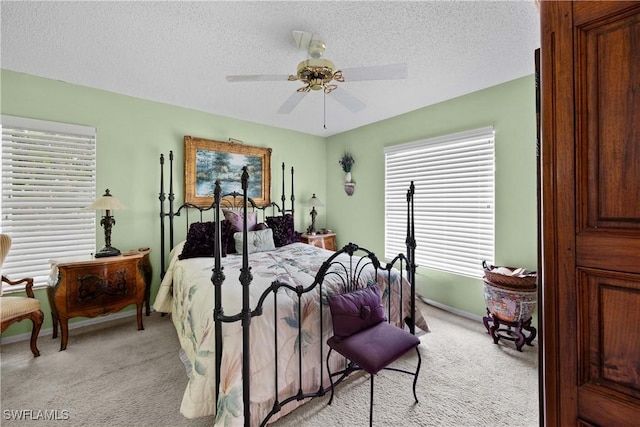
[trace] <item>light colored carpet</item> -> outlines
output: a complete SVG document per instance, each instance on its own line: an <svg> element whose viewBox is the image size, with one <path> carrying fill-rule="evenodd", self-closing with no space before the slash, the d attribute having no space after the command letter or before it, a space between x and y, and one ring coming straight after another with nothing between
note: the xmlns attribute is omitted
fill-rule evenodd
<svg viewBox="0 0 640 427"><path fill-rule="evenodd" d="M151 317L144 317L145 331L137 331L133 317L71 330L67 351L59 352L59 341L43 335L39 338L40 358L32 358L27 340L2 346L0 357L1 381L1 426L33 425L44 426L212 426L213 416L189 421L178 412L187 379L179 356L176 334L170 319L153 312ZM375 380L374 426L538 426L537 339L532 347L526 346L518 353L510 341L494 345L481 323L456 316L438 309L420 304L432 331L421 338L422 367L417 387L419 403L414 405L411 387L412 377L396 372L381 372ZM277 426L361 426L368 425L369 380L367 375L357 373L353 378L337 387L333 405L327 406L328 396L314 399L272 425ZM10 419L11 411L31 410L34 417L42 410L57 411L64 421L18 421ZM394 366L414 369L416 361L415 353L409 353Z"/></svg>

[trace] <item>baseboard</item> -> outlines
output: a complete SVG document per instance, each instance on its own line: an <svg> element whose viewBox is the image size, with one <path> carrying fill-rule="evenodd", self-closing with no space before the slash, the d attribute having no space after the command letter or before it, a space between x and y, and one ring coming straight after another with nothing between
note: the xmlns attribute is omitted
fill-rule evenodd
<svg viewBox="0 0 640 427"><path fill-rule="evenodd" d="M418 298L424 303L435 307L471 320L482 322L482 317L450 306L428 299L418 294Z"/></svg>
<svg viewBox="0 0 640 427"><path fill-rule="evenodd" d="M125 311L116 313L103 317L90 318L81 321L69 323L68 327L70 331L77 328L113 321L124 318L134 316L136 315L136 310ZM30 340L31 336L31 332L19 334L10 336L5 338L4 336L0 337L0 344L10 344L16 342L27 340ZM45 336L51 336L53 332L53 327L49 327L41 330L38 336L39 338Z"/></svg>

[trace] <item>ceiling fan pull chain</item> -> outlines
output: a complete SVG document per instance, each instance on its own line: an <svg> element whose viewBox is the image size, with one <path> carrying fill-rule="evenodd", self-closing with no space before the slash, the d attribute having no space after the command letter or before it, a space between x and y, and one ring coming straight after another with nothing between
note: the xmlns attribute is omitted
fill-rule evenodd
<svg viewBox="0 0 640 427"><path fill-rule="evenodd" d="M326 129L327 129L326 124L326 92L323 91L323 128Z"/></svg>

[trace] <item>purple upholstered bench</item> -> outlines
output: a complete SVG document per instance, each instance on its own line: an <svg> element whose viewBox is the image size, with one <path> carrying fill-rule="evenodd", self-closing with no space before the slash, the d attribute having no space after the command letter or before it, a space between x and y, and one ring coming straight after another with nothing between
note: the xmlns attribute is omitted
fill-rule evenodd
<svg viewBox="0 0 640 427"><path fill-rule="evenodd" d="M361 369L369 373L371 378L369 425L372 426L374 387L374 377L381 369L387 369L414 375L413 388L414 397L417 404L416 386L421 364L421 357L418 348L420 342L418 338L406 331L388 323L382 306L379 288L376 285L343 294L329 296L328 300L332 316L333 329L334 335L326 342L330 348L327 357L327 368L331 384L331 394L329 405L333 402L334 390L333 376L342 375L342 379L353 370ZM418 355L418 365L415 373L408 371L387 366L411 350L415 349ZM329 357L334 350L353 363L347 369L332 374L330 370Z"/></svg>

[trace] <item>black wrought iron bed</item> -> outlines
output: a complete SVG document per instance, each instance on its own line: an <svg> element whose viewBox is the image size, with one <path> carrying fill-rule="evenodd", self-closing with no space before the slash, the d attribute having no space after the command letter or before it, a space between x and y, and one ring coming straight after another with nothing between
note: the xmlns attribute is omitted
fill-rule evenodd
<svg viewBox="0 0 640 427"><path fill-rule="evenodd" d="M330 316L326 302L327 295L341 292L346 287L380 286L382 291L389 321L416 334L416 327L427 332L427 325L415 306L415 286L413 198L414 187L412 182L407 191L407 252L383 265L373 253L351 242L335 253L300 243L290 243L274 249L253 251L250 243L256 233L249 230L250 216L255 211L261 212L264 221L268 214L293 217L295 199L293 195L294 171L291 167L291 209L285 209L285 164L282 165L282 207L274 202L258 207L247 194L249 175L245 167L241 173L242 192L224 193L216 181L212 205L205 208L187 204L174 208L173 175L173 153L169 154L169 193L164 193L164 157L161 156L160 212L161 220L161 267L163 279L154 307L161 312L170 311L183 348L192 366L189 383L181 407L182 414L191 418L216 413L216 424L264 425L289 412L310 398L323 395L329 390L330 381L324 367L328 348L325 341L331 335ZM198 257L177 261L180 245L174 246L174 217L187 216L189 211L195 211L196 223L202 223L206 213L212 217L213 251L207 258ZM223 210L226 206L239 210L243 218L241 231L233 233L241 255L224 255L224 227ZM165 270L166 239L173 251L169 265ZM336 359L331 364L342 371L349 367L347 361ZM193 225L186 220L187 236ZM209 282L196 288L194 282ZM238 279L230 276L229 271L238 274ZM164 223L169 220L168 233ZM168 198L169 210L164 210ZM347 377L343 375L334 385Z"/></svg>

